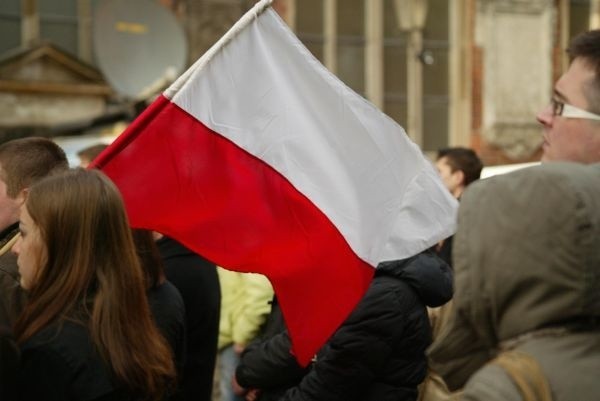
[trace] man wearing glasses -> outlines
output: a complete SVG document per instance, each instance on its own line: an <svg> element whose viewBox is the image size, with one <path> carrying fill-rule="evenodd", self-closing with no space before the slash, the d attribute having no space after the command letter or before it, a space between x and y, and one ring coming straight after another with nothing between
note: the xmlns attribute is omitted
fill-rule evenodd
<svg viewBox="0 0 600 401"><path fill-rule="evenodd" d="M537 114L537 119L544 127L542 161L571 161L585 163L593 163L600 162L600 30L592 30L575 37L567 51L572 61L568 69L555 84L551 104Z"/></svg>

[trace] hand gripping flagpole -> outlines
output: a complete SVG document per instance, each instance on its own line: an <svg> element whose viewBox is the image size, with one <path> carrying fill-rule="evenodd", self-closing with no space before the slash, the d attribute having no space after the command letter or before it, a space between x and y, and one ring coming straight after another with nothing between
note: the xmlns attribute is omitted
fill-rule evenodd
<svg viewBox="0 0 600 401"><path fill-rule="evenodd" d="M267 9L271 6L273 0L260 0L249 10L208 50L190 67L168 88L164 91L163 95L169 99L172 99L179 89L197 72L202 70L206 64L210 62L214 56L244 29Z"/></svg>

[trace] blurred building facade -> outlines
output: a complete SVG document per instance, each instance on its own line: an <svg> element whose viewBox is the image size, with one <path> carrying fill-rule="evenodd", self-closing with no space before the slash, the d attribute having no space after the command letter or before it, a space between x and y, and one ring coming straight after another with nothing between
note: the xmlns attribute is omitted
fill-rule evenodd
<svg viewBox="0 0 600 401"><path fill-rule="evenodd" d="M535 120L535 113L549 102L554 81L569 64L564 50L575 33L599 26L600 0L275 0L274 7L303 42L320 61L350 87L367 98L404 127L415 142L430 153L444 146L472 146L480 153L486 164L499 164L531 161L540 157L541 129ZM26 52L48 41L53 49L72 56L73 62L61 64L73 80L74 73L82 85L96 85L95 93L42 93L29 87L29 96L57 96L67 102L85 95L95 109L90 111L89 119L102 118L113 106L104 82L96 75L91 33L93 10L98 0L1 0L0 5L0 105L5 108L9 102L23 97L16 81L31 80L33 67L26 72L16 73L15 54ZM255 1L249 0L147 0L157 2L173 12L184 28L188 41L188 63L192 62L213 44ZM21 121L9 120L0 112L0 131L14 131L19 124L31 125L31 119L25 112ZM56 73L38 81L39 86L52 89L47 79L61 80ZM47 124L63 124L60 112ZM32 101L27 107L47 107L43 103ZM44 56L45 64L57 62ZM98 102L106 102L103 110Z"/></svg>

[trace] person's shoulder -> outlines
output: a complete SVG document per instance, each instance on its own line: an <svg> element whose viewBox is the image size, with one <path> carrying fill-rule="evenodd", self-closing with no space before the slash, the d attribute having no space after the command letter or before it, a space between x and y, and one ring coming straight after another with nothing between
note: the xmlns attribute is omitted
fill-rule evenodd
<svg viewBox="0 0 600 401"><path fill-rule="evenodd" d="M518 401L522 400L519 390L517 389L508 375L499 365L493 364L487 364L473 374L464 387L464 392L461 399L467 401Z"/></svg>
<svg viewBox="0 0 600 401"><path fill-rule="evenodd" d="M110 367L98 352L85 325L72 321L52 324L38 332L24 343L21 348L22 352L21 367L24 384L30 377L44 382L40 388L26 391L37 395L46 391L55 391L62 396L62 391L68 391L76 399L96 400L106 396L111 400L119 400L127 398L117 398L114 394L120 394L119 387L113 383L113 375ZM37 396L24 399L42 399Z"/></svg>
<svg viewBox="0 0 600 401"><path fill-rule="evenodd" d="M44 328L25 341L21 346L21 365L24 373L36 377L46 373L58 381L65 382L70 381L73 375L85 364L94 348L89 345L90 339L85 339L86 333L84 328L71 327L71 323L65 330L66 325L54 323Z"/></svg>
<svg viewBox="0 0 600 401"><path fill-rule="evenodd" d="M61 356L68 362L75 365L78 361L85 360L89 355L94 353L94 347L87 327L82 323L67 321L59 323L53 323L39 331L23 343L21 347L23 354L33 351L54 353Z"/></svg>
<svg viewBox="0 0 600 401"><path fill-rule="evenodd" d="M402 281L410 286L416 293L426 306L433 307L441 306L452 298L453 290L453 277L452 271L448 265L432 251L427 250L406 259L381 263L377 268L374 283L378 279L382 281L389 280L389 277L393 277Z"/></svg>
<svg viewBox="0 0 600 401"><path fill-rule="evenodd" d="M56 324L50 324L34 334L23 343L21 347L24 351L25 350L43 347L51 347L60 342L61 336L61 329L60 325Z"/></svg>
<svg viewBox="0 0 600 401"><path fill-rule="evenodd" d="M396 277L383 275L375 276L367 290L348 318L344 322L342 326L346 328L355 326L362 327L368 326L375 322L380 322L387 321L410 312L409 303L399 300L399 293L405 296L414 296L409 285Z"/></svg>
<svg viewBox="0 0 600 401"><path fill-rule="evenodd" d="M18 283L19 281L17 258L12 252L7 252L0 255L0 280L5 281L7 280L11 283Z"/></svg>
<svg viewBox="0 0 600 401"><path fill-rule="evenodd" d="M176 305L183 304L183 300L180 292L175 285L168 280L165 280L164 282L148 291L148 295L150 302L165 302L169 304Z"/></svg>
<svg viewBox="0 0 600 401"><path fill-rule="evenodd" d="M180 291L169 281L165 280L162 284L148 291L148 299L150 308L154 318L161 322L168 320L171 321L179 321L183 322L185 318L185 305Z"/></svg>
<svg viewBox="0 0 600 401"><path fill-rule="evenodd" d="M18 267L16 261L16 256L11 253L0 255L0 324L11 325L15 322L25 305L27 296L25 292L20 285L20 278L18 272Z"/></svg>

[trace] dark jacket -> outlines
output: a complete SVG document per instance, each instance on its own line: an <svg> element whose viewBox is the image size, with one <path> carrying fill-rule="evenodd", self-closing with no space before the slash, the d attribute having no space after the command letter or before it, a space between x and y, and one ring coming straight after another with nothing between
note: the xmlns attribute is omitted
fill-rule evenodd
<svg viewBox="0 0 600 401"><path fill-rule="evenodd" d="M156 287L150 289L147 294L150 308L155 322L161 333L168 343L173 353L178 376L182 373L185 361L186 347L186 312L182 297L176 287L166 279L165 281Z"/></svg>
<svg viewBox="0 0 600 401"><path fill-rule="evenodd" d="M417 396L417 385L425 378L426 368L425 350L431 341L431 332L425 305L438 306L448 301L452 297L451 271L443 261L430 251L402 261L381 263L366 294L349 317L320 351L310 369L297 385L288 390L279 400L310 400L345 401L358 400L389 401L415 400ZM249 388L268 388L297 378L299 368L290 354L289 340L285 333L275 337L263 346L261 352L256 354L252 360L243 361L236 373L239 384Z"/></svg>
<svg viewBox="0 0 600 401"><path fill-rule="evenodd" d="M181 382L184 400L211 401L213 378L217 349L221 297L219 283L215 265L194 253L173 239L163 237L157 244L164 263L166 277L179 291L183 299L186 311L186 336L187 340L185 360Z"/></svg>
<svg viewBox="0 0 600 401"><path fill-rule="evenodd" d="M66 321L61 327L57 324L46 327L25 342L21 347L21 369L18 382L19 396L19 401L28 401L103 400L120 401L134 399L113 382L111 370L96 351L87 329L84 325Z"/></svg>
<svg viewBox="0 0 600 401"><path fill-rule="evenodd" d="M0 400L16 400L17 380L17 376L19 369L19 351L10 331L7 327L0 326Z"/></svg>
<svg viewBox="0 0 600 401"><path fill-rule="evenodd" d="M20 286L16 255L11 252L11 248L14 243L19 232L18 222L3 231L0 235L0 324L11 328L26 302L26 295Z"/></svg>

